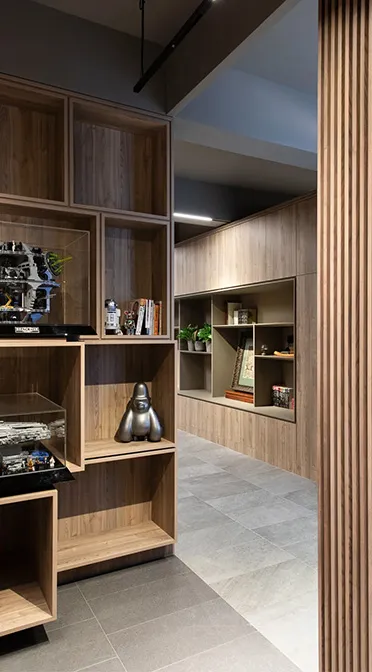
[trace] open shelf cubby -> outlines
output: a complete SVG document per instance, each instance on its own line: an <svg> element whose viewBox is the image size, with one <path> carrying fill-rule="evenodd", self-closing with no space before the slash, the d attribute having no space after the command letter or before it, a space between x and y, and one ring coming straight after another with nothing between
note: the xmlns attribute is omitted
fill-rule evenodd
<svg viewBox="0 0 372 672"><path fill-rule="evenodd" d="M71 102L72 130L73 189L74 203L85 206L92 206L105 210L135 212L164 217L168 215L168 142L169 124L154 117L136 115L110 105L100 105L75 100Z"/></svg>
<svg viewBox="0 0 372 672"><path fill-rule="evenodd" d="M58 571L61 572L173 544L175 540L175 449L166 453L147 456L139 456L134 459L89 465L84 472L77 475L75 482L64 484L63 497L59 507L58 560Z"/></svg>
<svg viewBox="0 0 372 672"><path fill-rule="evenodd" d="M56 207L42 207L28 204L20 205L0 203L0 242L19 241L28 245L42 248L42 250L59 254L61 258L70 258L65 264L61 273L56 279L60 287L54 291L55 296L51 299L51 312L41 317L39 324L87 324L98 330L100 317L97 303L98 291L98 255L99 221L97 216L76 211L69 211Z"/></svg>
<svg viewBox="0 0 372 672"><path fill-rule="evenodd" d="M53 490L24 495L0 498L0 619L0 636L44 624L56 619L57 580L56 567L57 546L56 542L57 522L57 492Z"/></svg>
<svg viewBox="0 0 372 672"><path fill-rule="evenodd" d="M102 248L103 252L102 267L102 278L103 294L102 307L104 311L104 300L113 297L121 310L121 314L130 307L130 303L141 298L151 299L162 302L162 309L161 338L169 335L169 280L168 276L169 262L169 228L160 222L144 221L112 215L103 217L102 236ZM130 338L139 338L139 336L126 336L121 334L117 336L107 336L106 338L118 338L124 340Z"/></svg>
<svg viewBox="0 0 372 672"><path fill-rule="evenodd" d="M109 461L114 455L118 461L139 453L163 450L175 447L175 424L174 417L175 409L174 382L175 378L174 355L175 344L160 343L145 345L107 345L103 347L94 344L86 348L86 383L85 387L86 407L86 463ZM136 382L145 382L148 386L154 408L163 426L163 440L157 443L143 442L133 442L129 444L116 443L114 437Z"/></svg>
<svg viewBox="0 0 372 672"><path fill-rule="evenodd" d="M67 155L65 149L65 140L67 136L67 102L63 96L6 82L0 82L0 195L43 200L63 203L67 202L66 193L67 186L66 173Z"/></svg>
<svg viewBox="0 0 372 672"><path fill-rule="evenodd" d="M0 394L27 394L31 392L36 392L66 410L67 419L66 426L66 451L67 461L66 466L73 472L78 471L84 468L82 419L83 415L83 397L84 345L76 342L70 343L60 340L51 341L45 340L41 345L39 340L24 341L20 340L15 342L7 341L0 341Z"/></svg>
<svg viewBox="0 0 372 672"><path fill-rule="evenodd" d="M212 315L212 351L209 357L187 357L181 344L179 363L179 394L185 396L286 421L295 421L295 413L294 409L272 406L272 385L281 385L293 388L295 397L295 358L273 356L274 351L283 351L287 346L289 337L295 337L295 279L288 279L275 282L263 283L191 296L177 297L182 324L204 320L208 322ZM252 338L255 365L254 384L253 388L254 398L253 403L225 397L225 392L233 387L233 374L239 345L243 336ZM251 324L227 324L227 302L239 303L245 308L255 309L257 322ZM261 357L261 345L266 345L268 349L268 356Z"/></svg>

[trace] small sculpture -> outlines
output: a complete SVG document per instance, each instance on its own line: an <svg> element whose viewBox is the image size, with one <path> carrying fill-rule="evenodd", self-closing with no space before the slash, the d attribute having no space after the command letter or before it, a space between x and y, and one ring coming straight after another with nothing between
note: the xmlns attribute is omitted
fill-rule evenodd
<svg viewBox="0 0 372 672"><path fill-rule="evenodd" d="M126 310L125 312L124 310L124 327L126 334L127 335L131 336L135 335L136 331L136 314L135 312L130 310Z"/></svg>
<svg viewBox="0 0 372 672"><path fill-rule="evenodd" d="M261 347L261 355L263 356L267 356L268 354L268 350L269 352L268 346L265 344L264 343Z"/></svg>
<svg viewBox="0 0 372 672"><path fill-rule="evenodd" d="M148 389L146 383L136 383L133 391L133 395L128 404L115 436L115 440L119 442L126 442L147 440L153 442L157 442L161 440L162 430L158 417L151 405Z"/></svg>

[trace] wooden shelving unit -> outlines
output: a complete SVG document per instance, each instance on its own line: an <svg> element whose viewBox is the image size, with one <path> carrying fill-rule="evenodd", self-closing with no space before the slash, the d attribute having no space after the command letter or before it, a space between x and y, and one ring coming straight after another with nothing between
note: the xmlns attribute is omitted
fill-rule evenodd
<svg viewBox="0 0 372 672"><path fill-rule="evenodd" d="M295 410L272 406L272 385L284 385L295 389L295 359L277 356L260 356L261 346L266 343L270 353L286 347L288 335L294 337L295 319L295 279L289 279L284 281L265 283L191 296L178 297L180 322L181 326L191 323L199 326L206 322L212 322L212 353L200 353L192 352L187 354L208 354L212 356L203 358L186 358L182 355L187 352L181 342L180 357L179 394L183 396L290 422L295 422ZM252 335L254 346L255 364L254 404L224 398L224 392L231 387L237 348L242 333L248 333ZM243 307L257 308L257 323L248 325L226 325L227 301L240 302Z"/></svg>
<svg viewBox="0 0 372 672"><path fill-rule="evenodd" d="M64 269L50 315L41 318L47 323L92 324L98 335L79 342L45 339L0 340L0 394L37 392L67 411L67 465L76 480L59 484L53 491L0 499L0 636L57 618L57 567L60 574L87 567L87 572L108 571L112 560L156 551L159 558L168 553L176 539L175 466L176 462L175 429L175 354L171 284L171 224L172 198L169 119L38 85L28 85L6 77L0 79L0 241L19 240L72 257ZM104 334L104 300L113 296L123 312L133 300L144 297L162 302L162 330L160 336L114 337ZM113 438L137 381L146 382L164 430L160 443L140 442L118 444Z"/></svg>

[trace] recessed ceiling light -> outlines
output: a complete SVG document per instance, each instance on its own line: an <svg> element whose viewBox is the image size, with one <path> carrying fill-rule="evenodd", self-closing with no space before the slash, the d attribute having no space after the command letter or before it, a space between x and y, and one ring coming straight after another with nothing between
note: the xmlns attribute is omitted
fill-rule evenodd
<svg viewBox="0 0 372 672"><path fill-rule="evenodd" d="M175 218L187 219L191 220L207 222L212 222L213 220L211 217L201 216L183 213L179 213L175 212L174 215Z"/></svg>

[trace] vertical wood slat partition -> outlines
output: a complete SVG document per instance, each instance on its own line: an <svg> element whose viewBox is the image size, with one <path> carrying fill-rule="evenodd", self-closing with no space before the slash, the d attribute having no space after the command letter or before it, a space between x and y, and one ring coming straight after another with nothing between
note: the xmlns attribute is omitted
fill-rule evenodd
<svg viewBox="0 0 372 672"><path fill-rule="evenodd" d="M372 14L369 9L369 0L320 0L319 29L318 266L318 429L320 492L320 672L370 672L372 668L372 639L369 633L372 586L369 555L372 541L370 515L372 502L371 469L372 412L371 401L372 369L372 236L370 230L371 203L372 127L371 93L372 89Z"/></svg>

